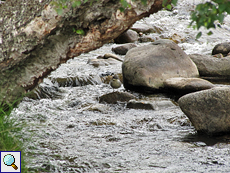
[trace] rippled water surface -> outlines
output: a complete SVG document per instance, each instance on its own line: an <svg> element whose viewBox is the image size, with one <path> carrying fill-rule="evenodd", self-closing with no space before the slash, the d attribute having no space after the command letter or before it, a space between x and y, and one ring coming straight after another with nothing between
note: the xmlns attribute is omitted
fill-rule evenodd
<svg viewBox="0 0 230 173"><path fill-rule="evenodd" d="M36 91L40 98L36 100L26 98L12 114L12 118L16 119L20 122L26 124L23 129L20 135L25 142L29 171L52 172L153 172L167 172L171 173L184 172L230 172L230 152L229 137L210 137L198 135L186 116L182 112L175 102L165 95L161 94L146 94L132 93L140 99L151 102L158 106L156 110L127 109L125 103L120 103L112 105L108 104L100 104L97 99L100 96L107 93L113 92L109 85L103 82L102 77L112 73L121 73L121 62L113 60L108 61L105 65L95 67L87 63L89 58L90 60L106 53L112 53L111 48L117 45L111 43L106 45L99 49L75 58L62 65L48 77L44 81L40 86L43 90L43 95L40 89ZM212 36L205 35L209 31L203 30L203 36L198 40L194 40L198 31L187 27L190 22L189 17L189 13L199 1L181 0L176 8L172 11L161 11L149 17L137 22L150 24L156 26L161 29L161 33L154 33L149 36L159 38L175 38L179 40L178 45L188 53L210 54L213 47L218 43L230 40L230 18L227 17L222 27L215 30ZM124 91L123 87L118 91Z"/></svg>

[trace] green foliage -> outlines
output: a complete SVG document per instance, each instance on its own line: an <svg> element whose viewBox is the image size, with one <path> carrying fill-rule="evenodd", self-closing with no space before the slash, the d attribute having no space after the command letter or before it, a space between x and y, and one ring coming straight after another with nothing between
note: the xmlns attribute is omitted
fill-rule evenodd
<svg viewBox="0 0 230 173"><path fill-rule="evenodd" d="M217 28L215 27L220 25L215 25L216 20L217 21L220 23L222 23L224 19L226 13L229 14L230 14L230 1L228 0L212 0L212 2L209 2L198 4L194 12L191 13L191 17L192 21L190 24L191 27L193 25L194 30L195 29L200 29L202 26L208 29L213 28ZM201 35L202 34L198 33L197 37L198 39ZM211 35L212 34L211 30L208 34L209 35ZM195 25L192 24L195 22Z"/></svg>
<svg viewBox="0 0 230 173"><path fill-rule="evenodd" d="M170 10L172 9L172 5L170 4L176 5L178 0L171 0L171 4L168 3L168 0L163 0L162 6L165 7Z"/></svg>
<svg viewBox="0 0 230 173"><path fill-rule="evenodd" d="M19 138L15 136L15 133L19 133L17 132L20 131L22 127L18 125L16 125L16 123L14 120L10 119L10 114L14 107L13 105L4 105L0 106L0 151L22 151L22 157L21 168L22 172L28 172L28 171L25 165L27 165L26 164L24 160L25 154L23 151L23 144L19 139Z"/></svg>
<svg viewBox="0 0 230 173"><path fill-rule="evenodd" d="M73 28L73 32L74 32L80 35L85 35L85 33L83 29L77 29L77 30Z"/></svg>
<svg viewBox="0 0 230 173"><path fill-rule="evenodd" d="M61 15L63 13L63 9L67 8L67 2L70 2L71 3L73 8L79 7L82 3L85 3L89 1L91 6L94 1L100 1L98 0L53 0L51 4L54 5L56 10L59 15ZM123 11L127 8L131 8L131 4L128 3L127 0L120 0L121 4L120 10ZM147 0L141 0L141 2L145 5L147 5ZM173 2L177 2L177 0L172 0ZM137 0L133 0L131 1L135 1Z"/></svg>
<svg viewBox="0 0 230 173"><path fill-rule="evenodd" d="M202 36L202 32L200 32L196 35L196 39L198 39Z"/></svg>

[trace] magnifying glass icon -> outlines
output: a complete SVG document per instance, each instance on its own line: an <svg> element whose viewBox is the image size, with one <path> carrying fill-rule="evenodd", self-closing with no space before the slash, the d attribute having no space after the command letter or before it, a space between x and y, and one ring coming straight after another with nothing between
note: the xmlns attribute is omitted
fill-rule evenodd
<svg viewBox="0 0 230 173"><path fill-rule="evenodd" d="M8 166L12 166L16 171L18 168L14 163L15 163L15 159L13 155L9 154L8 154L4 156L3 160L4 164Z"/></svg>

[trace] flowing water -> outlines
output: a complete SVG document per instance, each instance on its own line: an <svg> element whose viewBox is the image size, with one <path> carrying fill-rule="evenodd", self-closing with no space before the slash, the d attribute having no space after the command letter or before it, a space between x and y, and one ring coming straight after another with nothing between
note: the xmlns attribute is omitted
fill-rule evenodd
<svg viewBox="0 0 230 173"><path fill-rule="evenodd" d="M111 49L116 44L110 43L99 49L75 58L62 65L43 81L36 93L41 98L36 100L24 98L19 107L12 112L12 118L25 125L19 135L26 145L26 158L30 172L128 172L160 173L165 172L171 173L186 172L230 172L230 151L229 136L211 137L198 135L186 116L182 112L175 101L162 94L148 94L132 93L142 100L148 101L157 105L157 110L126 109L126 103L110 104L99 104L98 97L107 93L113 92L112 88L106 83L102 82L103 76L114 73L121 73L121 62L111 60L103 65L95 67L87 63L89 59L95 58L106 53L112 53ZM206 36L207 31L203 29L203 36L198 40L194 39L198 31L187 27L190 22L189 13L199 1L195 0L181 0L173 11L161 11L137 22L141 24L145 23L156 26L161 32L148 35L154 38L171 38L178 40L178 45L187 53L211 54L212 48L218 43L230 40L230 17L227 17L222 27L215 30L211 36ZM122 86L118 91L125 91ZM145 43L137 43L140 45Z"/></svg>

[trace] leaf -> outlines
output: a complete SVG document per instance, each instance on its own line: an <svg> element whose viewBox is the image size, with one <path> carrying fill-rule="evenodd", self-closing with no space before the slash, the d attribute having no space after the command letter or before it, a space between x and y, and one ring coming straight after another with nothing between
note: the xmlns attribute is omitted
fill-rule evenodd
<svg viewBox="0 0 230 173"><path fill-rule="evenodd" d="M118 9L122 12L124 12L125 9L122 7L121 7Z"/></svg>
<svg viewBox="0 0 230 173"><path fill-rule="evenodd" d="M202 36L202 32L200 32L196 35L196 39L198 39Z"/></svg>
<svg viewBox="0 0 230 173"><path fill-rule="evenodd" d="M175 5L176 5L178 0L172 0L172 4Z"/></svg>
<svg viewBox="0 0 230 173"><path fill-rule="evenodd" d="M222 23L224 19L225 16L223 14L219 14L218 18L220 23Z"/></svg>
<svg viewBox="0 0 230 173"><path fill-rule="evenodd" d="M121 0L121 3L124 8L127 8L128 4L126 0Z"/></svg>
<svg viewBox="0 0 230 173"><path fill-rule="evenodd" d="M168 11L169 10L173 9L172 8L172 7L169 3L167 6Z"/></svg>
<svg viewBox="0 0 230 173"><path fill-rule="evenodd" d="M206 34L208 35L212 35L213 33L214 32L210 31Z"/></svg>
<svg viewBox="0 0 230 173"><path fill-rule="evenodd" d="M79 29L74 31L76 32L76 33L80 35L85 35L85 33L83 29Z"/></svg>
<svg viewBox="0 0 230 173"><path fill-rule="evenodd" d="M220 12L220 13L224 12L226 8L226 4L219 4L219 8L218 8Z"/></svg>

